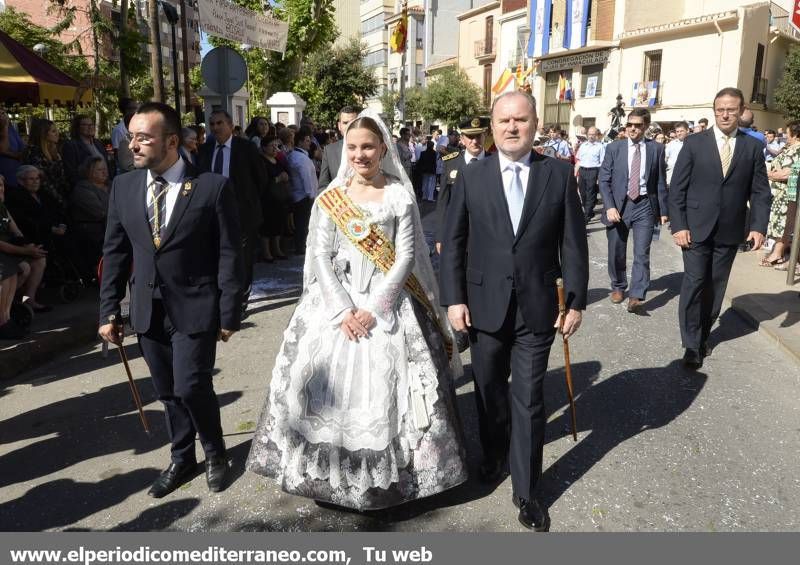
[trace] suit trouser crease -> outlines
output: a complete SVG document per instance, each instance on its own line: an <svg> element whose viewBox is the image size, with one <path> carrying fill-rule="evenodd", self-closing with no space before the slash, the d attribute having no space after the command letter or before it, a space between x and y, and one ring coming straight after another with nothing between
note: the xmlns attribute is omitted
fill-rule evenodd
<svg viewBox="0 0 800 565"><path fill-rule="evenodd" d="M598 184L599 168L579 168L579 189L581 198L584 208L584 216L588 219L594 215L594 210L597 202L598 192Z"/></svg>
<svg viewBox="0 0 800 565"><path fill-rule="evenodd" d="M718 245L711 240L703 242L692 242L689 248L683 250L684 272L679 301L679 319L683 347L690 349L700 349L707 341L714 323L719 316L731 269L737 250L737 245Z"/></svg>
<svg viewBox="0 0 800 565"><path fill-rule="evenodd" d="M195 438L198 434L206 457L224 456L225 450L220 418L219 403L213 387L212 376L216 351L216 332L205 332L187 335L174 328L160 300L154 300L150 328L146 333L138 335L140 349L151 373L155 390L165 409L166 423L171 443L171 461L178 464L192 464L196 462L195 447Z"/></svg>
<svg viewBox="0 0 800 565"><path fill-rule="evenodd" d="M496 332L471 331L472 368L476 389L476 397L481 443L486 459L501 459L508 453L514 494L525 499L533 498L538 480L541 475L546 421L543 388L549 354L556 332L534 334L525 324L513 292L506 318L501 328ZM508 380L509 371L511 375L510 387Z"/></svg>
<svg viewBox="0 0 800 565"><path fill-rule="evenodd" d="M292 211L294 219L294 237L295 253L300 254L305 253L306 245L313 202L311 198L307 197L292 204Z"/></svg>
<svg viewBox="0 0 800 565"><path fill-rule="evenodd" d="M612 290L623 291L628 288L627 271L627 245L630 231L633 231L633 247L634 255L629 296L637 299L644 300L650 283L650 250L653 236L654 218L651 206L648 197L643 196L636 202L626 198L621 221L608 227L606 231L608 243L608 269Z"/></svg>

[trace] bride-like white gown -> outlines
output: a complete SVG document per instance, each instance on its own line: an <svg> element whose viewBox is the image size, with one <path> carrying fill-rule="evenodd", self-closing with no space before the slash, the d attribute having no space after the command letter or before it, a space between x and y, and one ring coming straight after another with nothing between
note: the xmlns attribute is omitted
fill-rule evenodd
<svg viewBox="0 0 800 565"><path fill-rule="evenodd" d="M248 470L276 479L285 492L360 510L383 508L442 492L468 479L460 426L455 407L454 381L440 333L423 308L402 287L414 264L418 216L413 199L398 181L387 185L381 203L357 204L366 217L395 242L396 262L384 275L340 232L328 215L315 204L307 254L304 290L285 334L272 374L270 389L252 444L247 463ZM350 342L339 328L343 316L354 306L373 312L378 322L368 338Z"/></svg>

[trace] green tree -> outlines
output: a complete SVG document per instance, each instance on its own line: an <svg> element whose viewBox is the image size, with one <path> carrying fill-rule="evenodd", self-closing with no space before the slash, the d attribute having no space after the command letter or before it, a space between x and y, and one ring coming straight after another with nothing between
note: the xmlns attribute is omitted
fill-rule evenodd
<svg viewBox="0 0 800 565"><path fill-rule="evenodd" d="M353 39L345 45L313 54L306 62L302 75L294 82L292 89L308 103L305 112L312 120L321 124L333 125L337 121L339 111L343 106L361 103L363 99L372 96L377 92L378 84L371 70L364 67L362 61L365 54L365 47L358 40Z"/></svg>
<svg viewBox="0 0 800 565"><path fill-rule="evenodd" d="M390 131L394 129L395 121L395 111L398 107L399 99L399 92L386 89L379 97L382 107L382 113L385 121Z"/></svg>
<svg viewBox="0 0 800 565"><path fill-rule="evenodd" d="M483 110L481 102L481 93L479 88L471 82L465 73L460 69L447 69L437 76L431 77L422 99L419 111L424 119L431 121L438 119L448 125L456 125L461 117L474 115Z"/></svg>
<svg viewBox="0 0 800 565"><path fill-rule="evenodd" d="M415 121L423 119L422 109L425 91L422 87L416 86L405 89L405 102L404 106L405 112L404 116L406 121Z"/></svg>
<svg viewBox="0 0 800 565"><path fill-rule="evenodd" d="M777 105L784 113L788 118L793 120L800 119L800 47L794 47L789 53L785 63L783 75L775 91L775 98Z"/></svg>

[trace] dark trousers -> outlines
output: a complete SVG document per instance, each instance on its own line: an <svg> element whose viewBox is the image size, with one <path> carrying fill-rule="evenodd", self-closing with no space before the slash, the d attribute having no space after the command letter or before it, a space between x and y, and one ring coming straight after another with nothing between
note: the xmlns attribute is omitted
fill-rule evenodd
<svg viewBox="0 0 800 565"><path fill-rule="evenodd" d="M171 461L180 464L196 464L195 438L198 433L206 457L224 456L225 450L221 427L219 406L212 382L212 372L215 361L217 332L206 332L189 335L184 334L174 329L161 300L154 300L150 328L147 332L138 336L140 349L151 373L155 390L165 409L167 429L171 443Z"/></svg>
<svg viewBox="0 0 800 565"><path fill-rule="evenodd" d="M578 183L581 199L584 209L584 215L588 222L594 215L594 210L597 202L598 190L598 178L599 168L585 168L581 167L579 170L579 183Z"/></svg>
<svg viewBox="0 0 800 565"><path fill-rule="evenodd" d="M294 242L296 255L305 253L310 218L313 202L311 198L307 197L297 202L293 203L292 210L294 221Z"/></svg>
<svg viewBox="0 0 800 565"><path fill-rule="evenodd" d="M654 228L654 218L651 206L647 196L641 196L636 202L626 198L622 213L622 220L606 229L608 244L608 269L612 290L623 291L628 287L626 267L627 253L627 245L629 234L633 230L633 246L634 256L629 297L644 300L650 281L650 250Z"/></svg>
<svg viewBox="0 0 800 565"><path fill-rule="evenodd" d="M545 414L543 386L551 346L556 332L536 334L526 327L517 303L516 296L513 292L505 320L499 331L491 333L473 329L470 333L473 378L475 382L480 437L485 459L503 459L508 452L514 495L531 500L538 480L541 475L545 429ZM507 379L511 373L510 387Z"/></svg>
<svg viewBox="0 0 800 565"><path fill-rule="evenodd" d="M242 249L242 281L244 290L243 295L242 307L246 308L248 303L252 285L256 246L258 241L258 234L256 232L252 234L243 234L241 239Z"/></svg>
<svg viewBox="0 0 800 565"><path fill-rule="evenodd" d="M715 244L712 239L702 242L692 242L689 248L683 250L684 273L681 287L679 303L679 320L683 347L691 349L700 349L707 342L712 326L719 316L731 269L737 250L738 245L723 245Z"/></svg>

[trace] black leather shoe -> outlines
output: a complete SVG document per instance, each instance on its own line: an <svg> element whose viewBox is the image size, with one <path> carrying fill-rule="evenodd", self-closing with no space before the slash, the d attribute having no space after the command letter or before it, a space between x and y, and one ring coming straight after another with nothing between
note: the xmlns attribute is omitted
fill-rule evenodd
<svg viewBox="0 0 800 565"><path fill-rule="evenodd" d="M690 348L685 350L685 353L683 357L683 362L684 366L690 369L695 370L700 369L703 364L703 358L699 350Z"/></svg>
<svg viewBox="0 0 800 565"><path fill-rule="evenodd" d="M479 467L479 478L481 482L489 484L498 482L503 475L505 464L505 459L500 459L484 460Z"/></svg>
<svg viewBox="0 0 800 565"><path fill-rule="evenodd" d="M161 473L152 485L147 494L154 498L162 498L176 489L194 475L197 467L196 463L190 464L181 464L171 463L167 469Z"/></svg>
<svg viewBox="0 0 800 565"><path fill-rule="evenodd" d="M518 519L521 524L528 529L538 532L545 532L549 531L550 525L550 517L548 512L536 499L528 500L519 498L515 496L513 498L515 505L519 507Z"/></svg>
<svg viewBox="0 0 800 565"><path fill-rule="evenodd" d="M206 471L206 478L208 487L211 492L220 492L226 488L227 484L228 462L226 457L211 457L206 459L205 467Z"/></svg>

